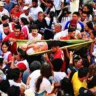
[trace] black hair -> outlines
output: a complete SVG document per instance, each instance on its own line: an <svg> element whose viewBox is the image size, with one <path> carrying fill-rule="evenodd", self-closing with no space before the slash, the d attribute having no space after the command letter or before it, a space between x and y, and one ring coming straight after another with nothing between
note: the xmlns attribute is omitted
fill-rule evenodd
<svg viewBox="0 0 96 96"><path fill-rule="evenodd" d="M46 77L48 79L51 75L52 77L52 68L50 64L45 64L41 65L40 71L41 75L41 77L40 75L36 82L35 86L36 88L36 92L38 92L40 88L40 85L43 79L43 77Z"/></svg>
<svg viewBox="0 0 96 96"><path fill-rule="evenodd" d="M9 82L7 81L9 80L4 80L0 82L0 89L2 92L7 93L7 91L10 86Z"/></svg>
<svg viewBox="0 0 96 96"><path fill-rule="evenodd" d="M85 24L89 27L87 28L90 28L92 31L94 29L93 26L92 22L90 21Z"/></svg>
<svg viewBox="0 0 96 96"><path fill-rule="evenodd" d="M84 14L88 15L88 13L84 11L82 11L82 14Z"/></svg>
<svg viewBox="0 0 96 96"><path fill-rule="evenodd" d="M20 88L16 86L10 86L12 87L8 88L8 93L7 91L8 95L9 96L20 96Z"/></svg>
<svg viewBox="0 0 96 96"><path fill-rule="evenodd" d="M88 73L88 69L83 67L79 69L78 73L78 77L81 78L86 77Z"/></svg>
<svg viewBox="0 0 96 96"><path fill-rule="evenodd" d="M89 67L89 63L87 58L82 58L82 63L83 67L88 68Z"/></svg>
<svg viewBox="0 0 96 96"><path fill-rule="evenodd" d="M34 2L38 3L38 0L32 0L32 2Z"/></svg>
<svg viewBox="0 0 96 96"><path fill-rule="evenodd" d="M4 23L3 26L4 27L9 27L9 24L8 23Z"/></svg>
<svg viewBox="0 0 96 96"><path fill-rule="evenodd" d="M61 83L61 90L65 91L63 92L69 94L71 94L67 96L73 96L74 92L73 94L73 89L72 84L70 80L68 78L64 77L61 81L60 85ZM60 96L59 94L58 96ZM65 96L65 95L64 94L64 96Z"/></svg>
<svg viewBox="0 0 96 96"><path fill-rule="evenodd" d="M54 47L56 47L61 46L61 42L57 41L50 41L49 44L51 48ZM48 45L48 47L49 47L49 46Z"/></svg>
<svg viewBox="0 0 96 96"><path fill-rule="evenodd" d="M5 45L8 47L8 52L10 50L10 46L9 42L2 42L1 49L2 51L2 46Z"/></svg>
<svg viewBox="0 0 96 96"><path fill-rule="evenodd" d="M31 72L36 71L34 70L40 69L41 63L38 61L34 61L30 64L29 68Z"/></svg>
<svg viewBox="0 0 96 96"><path fill-rule="evenodd" d="M25 25L29 24L28 20L26 18L22 17L21 19L20 17L21 22Z"/></svg>
<svg viewBox="0 0 96 96"><path fill-rule="evenodd" d="M51 3L50 4L54 5L52 0L47 0L47 3Z"/></svg>
<svg viewBox="0 0 96 96"><path fill-rule="evenodd" d="M77 12L72 13L76 15L79 17L81 15L79 14L81 13Z"/></svg>
<svg viewBox="0 0 96 96"><path fill-rule="evenodd" d="M34 29L38 29L38 28L37 24L33 24L32 26L31 24L31 30Z"/></svg>
<svg viewBox="0 0 96 96"><path fill-rule="evenodd" d="M44 13L41 11L37 13L39 14L37 15L42 14Z"/></svg>
<svg viewBox="0 0 96 96"><path fill-rule="evenodd" d="M52 62L54 70L55 71L60 71L62 67L63 62L62 59L54 59Z"/></svg>
<svg viewBox="0 0 96 96"><path fill-rule="evenodd" d="M94 36L95 38L96 36L96 30L93 30L92 33Z"/></svg>
<svg viewBox="0 0 96 96"><path fill-rule="evenodd" d="M1 17L2 21L4 21L10 18L6 15L4 15Z"/></svg>
<svg viewBox="0 0 96 96"><path fill-rule="evenodd" d="M2 58L4 57L0 58L0 66L4 65L3 64L3 62L4 58Z"/></svg>
<svg viewBox="0 0 96 96"><path fill-rule="evenodd" d="M72 32L76 30L76 27L72 28L69 27L68 29L68 33Z"/></svg>
<svg viewBox="0 0 96 96"><path fill-rule="evenodd" d="M20 55L20 59L21 58L25 59L26 57L26 52L19 48L17 50Z"/></svg>
<svg viewBox="0 0 96 96"><path fill-rule="evenodd" d="M21 26L18 24L14 26L14 29L20 29L21 32Z"/></svg>
<svg viewBox="0 0 96 96"><path fill-rule="evenodd" d="M14 75L13 80L16 81L17 81L20 76L20 70L17 68L12 69L14 70L13 73L14 71Z"/></svg>

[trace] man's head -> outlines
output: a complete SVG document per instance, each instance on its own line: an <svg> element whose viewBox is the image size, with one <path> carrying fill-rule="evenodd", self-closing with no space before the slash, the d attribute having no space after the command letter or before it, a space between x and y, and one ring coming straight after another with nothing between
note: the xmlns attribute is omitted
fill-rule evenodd
<svg viewBox="0 0 96 96"><path fill-rule="evenodd" d="M38 0L32 0L32 7L36 8L38 5Z"/></svg>
<svg viewBox="0 0 96 96"><path fill-rule="evenodd" d="M30 11L28 6L24 6L23 8L23 12L27 15L29 14L29 10Z"/></svg>
<svg viewBox="0 0 96 96"><path fill-rule="evenodd" d="M52 0L48 0L47 3L47 5L50 9L53 5L53 1Z"/></svg>
<svg viewBox="0 0 96 96"><path fill-rule="evenodd" d="M19 48L18 47L17 58L15 58L19 61L24 60L26 55L26 52Z"/></svg>
<svg viewBox="0 0 96 96"><path fill-rule="evenodd" d="M93 30L93 25L91 21L90 21L86 23L85 30L86 31L88 32L89 30Z"/></svg>
<svg viewBox="0 0 96 96"><path fill-rule="evenodd" d="M37 35L38 33L38 28L36 24L35 24L31 26L31 29L32 35Z"/></svg>
<svg viewBox="0 0 96 96"><path fill-rule="evenodd" d="M59 48L60 44L60 42L58 41L53 41L55 42L51 42L50 46L51 44L51 49L53 53L57 52Z"/></svg>
<svg viewBox="0 0 96 96"><path fill-rule="evenodd" d="M43 12L39 12L38 14L38 18L41 22L44 18L44 16Z"/></svg>
<svg viewBox="0 0 96 96"><path fill-rule="evenodd" d="M7 15L3 15L1 18L2 22L2 24L7 23L9 23L9 17Z"/></svg>
<svg viewBox="0 0 96 96"><path fill-rule="evenodd" d="M83 81L87 79L88 71L88 69L83 67L81 68L80 68L78 72L78 76L81 81Z"/></svg>
<svg viewBox="0 0 96 96"><path fill-rule="evenodd" d="M87 17L87 12L82 12L81 19L81 21L84 21Z"/></svg>
<svg viewBox="0 0 96 96"><path fill-rule="evenodd" d="M79 20L79 16L80 16L79 12L74 12L72 16L72 20L76 20L77 22Z"/></svg>
<svg viewBox="0 0 96 96"><path fill-rule="evenodd" d="M75 34L76 28L69 28L68 31L68 35L70 39L74 39L75 38Z"/></svg>
<svg viewBox="0 0 96 96"><path fill-rule="evenodd" d="M14 28L14 32L16 37L18 37L20 35L21 31L21 26L19 25L15 25Z"/></svg>
<svg viewBox="0 0 96 96"><path fill-rule="evenodd" d="M59 72L61 70L63 62L62 59L54 59L52 62L54 69L54 71Z"/></svg>
<svg viewBox="0 0 96 96"><path fill-rule="evenodd" d="M8 23L4 23L3 25L3 29L5 34L8 35L10 31L9 24Z"/></svg>
<svg viewBox="0 0 96 96"><path fill-rule="evenodd" d="M57 24L53 27L55 28L55 32L57 32L57 33L62 31L62 26L59 24Z"/></svg>

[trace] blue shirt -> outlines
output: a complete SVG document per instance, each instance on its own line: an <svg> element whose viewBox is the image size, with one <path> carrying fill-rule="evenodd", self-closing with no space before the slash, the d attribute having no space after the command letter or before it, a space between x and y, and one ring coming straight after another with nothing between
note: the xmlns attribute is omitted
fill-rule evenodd
<svg viewBox="0 0 96 96"><path fill-rule="evenodd" d="M13 2L9 2L11 3L9 4L4 3L4 7L7 11L8 10L9 13L14 6L14 3Z"/></svg>

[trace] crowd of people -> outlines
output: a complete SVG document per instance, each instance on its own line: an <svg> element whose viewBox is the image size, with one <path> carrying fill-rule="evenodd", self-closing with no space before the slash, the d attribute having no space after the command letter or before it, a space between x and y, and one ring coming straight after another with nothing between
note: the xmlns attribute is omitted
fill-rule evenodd
<svg viewBox="0 0 96 96"><path fill-rule="evenodd" d="M96 0L0 0L0 96L96 96ZM70 50L66 48L60 49L61 45L60 40L78 40L93 41L88 47L83 47L79 49ZM17 46L17 41L19 40L23 41L28 39L28 43ZM49 49L51 49L51 52L41 54L31 55L36 52L41 52ZM47 40L51 41L50 46L42 40ZM41 41L43 42L36 42Z"/></svg>

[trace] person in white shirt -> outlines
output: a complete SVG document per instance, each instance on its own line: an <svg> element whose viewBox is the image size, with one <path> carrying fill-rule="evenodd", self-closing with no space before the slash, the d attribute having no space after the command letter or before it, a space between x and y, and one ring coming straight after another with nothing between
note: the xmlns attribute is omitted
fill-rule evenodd
<svg viewBox="0 0 96 96"><path fill-rule="evenodd" d="M38 18L38 14L39 12L43 12L42 8L39 6L38 5L38 0L32 0L32 8L30 8L30 16L32 19L32 21L36 21Z"/></svg>
<svg viewBox="0 0 96 96"><path fill-rule="evenodd" d="M60 84L61 80L65 77L68 77L66 73L65 72L61 72L62 64L63 64L63 60L61 59L54 59L52 63L54 68L54 79L55 83Z"/></svg>
<svg viewBox="0 0 96 96"><path fill-rule="evenodd" d="M55 0L53 1L56 11L57 15L58 15L61 9L62 0Z"/></svg>
<svg viewBox="0 0 96 96"><path fill-rule="evenodd" d="M42 40L43 38L41 34L39 32L38 34L38 29L36 24L34 24L31 28L31 32L33 33L29 33L29 37L28 40Z"/></svg>
<svg viewBox="0 0 96 96"><path fill-rule="evenodd" d="M51 75L52 77L52 69L50 65L48 64L45 64L41 65L40 71L39 69L38 72L35 73L38 73L34 75L34 71L32 77L32 78L30 82L30 86L35 94L39 96L40 95L42 94L42 96L46 96L44 95L47 94L47 96L56 96L56 95L51 93L54 88L54 83L51 84L49 80L48 80ZM40 81L42 82L39 82Z"/></svg>
<svg viewBox="0 0 96 96"><path fill-rule="evenodd" d="M9 18L9 13L4 7L4 2L0 1L0 19L3 15L7 15Z"/></svg>
<svg viewBox="0 0 96 96"><path fill-rule="evenodd" d="M64 30L63 32L62 30L62 26L60 24L56 24L54 28L56 33L55 32L54 39L55 40L60 40L60 37L63 36L67 36L68 32Z"/></svg>
<svg viewBox="0 0 96 96"><path fill-rule="evenodd" d="M30 18L29 10L30 11L29 7L28 6L24 6L23 9L23 13L20 15L19 20L23 17L27 19L29 21L30 21L29 17Z"/></svg>

